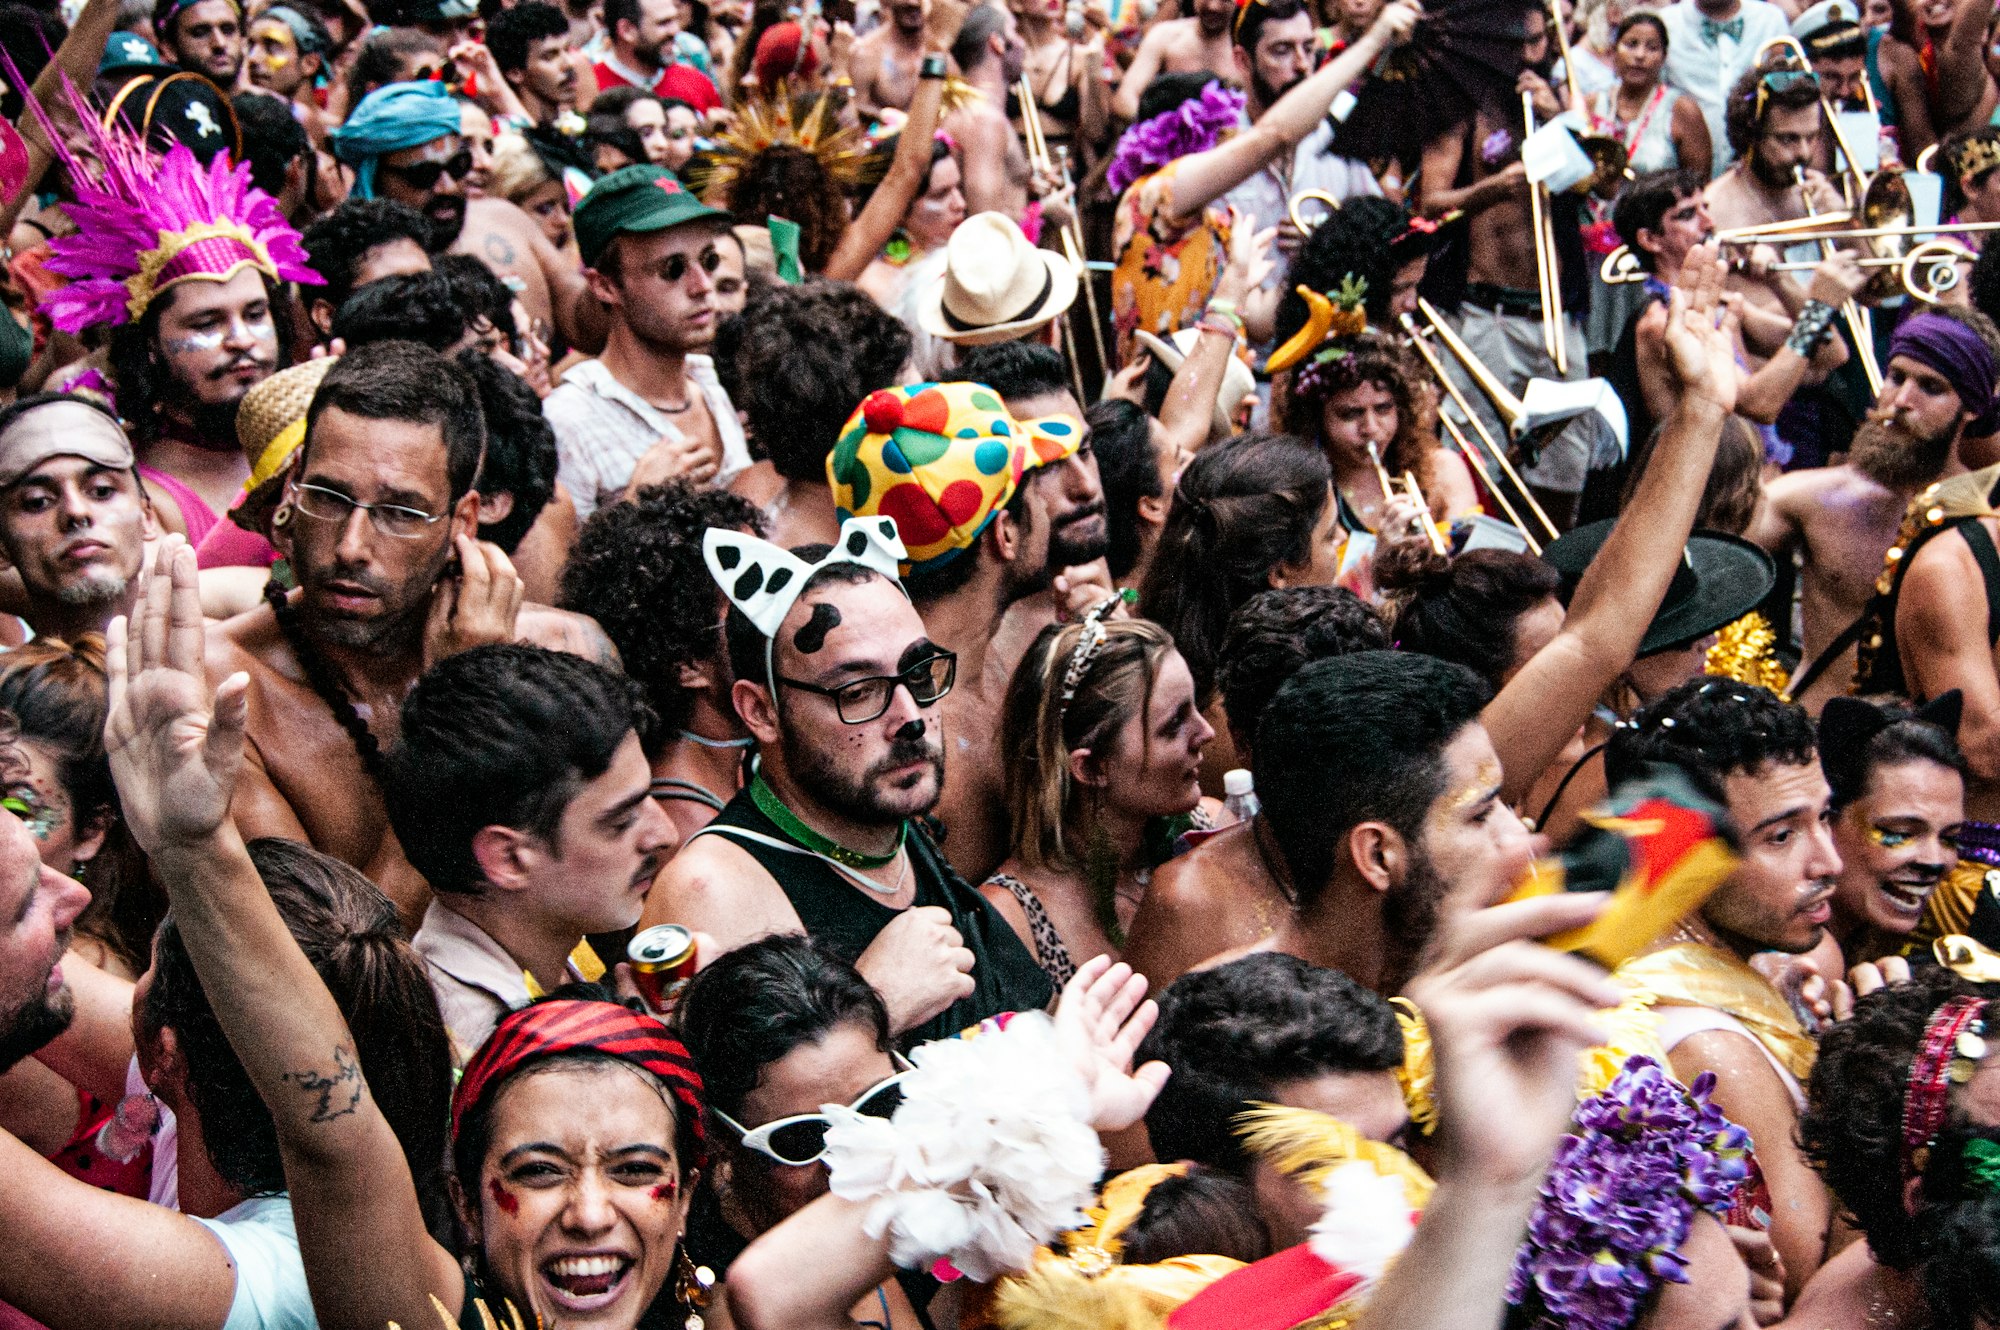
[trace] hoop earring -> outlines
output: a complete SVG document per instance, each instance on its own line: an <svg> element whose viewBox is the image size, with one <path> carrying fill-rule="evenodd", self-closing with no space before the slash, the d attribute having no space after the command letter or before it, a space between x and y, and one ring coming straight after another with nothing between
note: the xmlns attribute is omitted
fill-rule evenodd
<svg viewBox="0 0 2000 1330"><path fill-rule="evenodd" d="M674 1297L688 1311L682 1324L684 1330L704 1330L705 1321L699 1312L708 1305L716 1277L710 1267L694 1265L684 1246L677 1246Z"/></svg>
<svg viewBox="0 0 2000 1330"><path fill-rule="evenodd" d="M274 528L281 528L289 524L292 518L292 508L290 504L281 504L272 514L271 523Z"/></svg>

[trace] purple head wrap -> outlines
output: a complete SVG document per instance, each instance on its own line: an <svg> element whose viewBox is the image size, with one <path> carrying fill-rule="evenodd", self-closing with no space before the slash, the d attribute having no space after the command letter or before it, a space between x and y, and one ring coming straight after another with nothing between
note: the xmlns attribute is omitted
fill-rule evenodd
<svg viewBox="0 0 2000 1330"><path fill-rule="evenodd" d="M1937 313L1921 313L1903 322L1894 332L1889 349L1889 357L1906 356L1943 376L1961 399L1962 407L1976 418L1966 428L1973 435L1993 434L2000 425L2000 408L1995 402L1996 368L1992 352L1982 337L1968 326Z"/></svg>

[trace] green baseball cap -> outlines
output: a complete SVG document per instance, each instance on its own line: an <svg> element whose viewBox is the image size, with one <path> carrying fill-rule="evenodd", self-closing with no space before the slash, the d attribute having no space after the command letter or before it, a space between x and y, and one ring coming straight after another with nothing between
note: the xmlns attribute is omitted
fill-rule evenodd
<svg viewBox="0 0 2000 1330"><path fill-rule="evenodd" d="M727 222L729 213L706 205L684 187L671 171L652 165L635 165L622 168L595 182L575 207L571 221L584 265L594 267L606 246L619 234L656 232L707 218Z"/></svg>

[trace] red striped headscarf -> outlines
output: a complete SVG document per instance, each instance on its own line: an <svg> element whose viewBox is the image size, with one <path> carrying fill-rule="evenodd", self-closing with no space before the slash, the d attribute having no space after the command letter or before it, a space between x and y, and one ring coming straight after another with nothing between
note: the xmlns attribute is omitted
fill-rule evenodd
<svg viewBox="0 0 2000 1330"><path fill-rule="evenodd" d="M594 1053L624 1061L656 1076L671 1095L694 1140L696 1158L682 1161L684 1168L702 1167L706 1149L705 1121L701 1103L702 1081L686 1048L653 1019L610 1002L560 999L534 1003L507 1014L466 1066L452 1101L452 1135L455 1140L467 1115L490 1098L499 1085L528 1065L567 1054Z"/></svg>

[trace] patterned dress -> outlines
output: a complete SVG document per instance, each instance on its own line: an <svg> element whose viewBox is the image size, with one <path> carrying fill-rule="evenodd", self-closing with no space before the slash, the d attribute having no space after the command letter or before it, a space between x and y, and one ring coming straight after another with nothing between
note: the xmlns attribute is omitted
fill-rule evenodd
<svg viewBox="0 0 2000 1330"><path fill-rule="evenodd" d="M1212 205L1188 222L1173 221L1172 190L1177 161L1133 183L1119 200L1112 247L1117 257L1111 284L1119 360L1130 361L1137 331L1145 330L1163 338L1198 321L1211 297L1227 258L1230 235L1226 212Z"/></svg>

